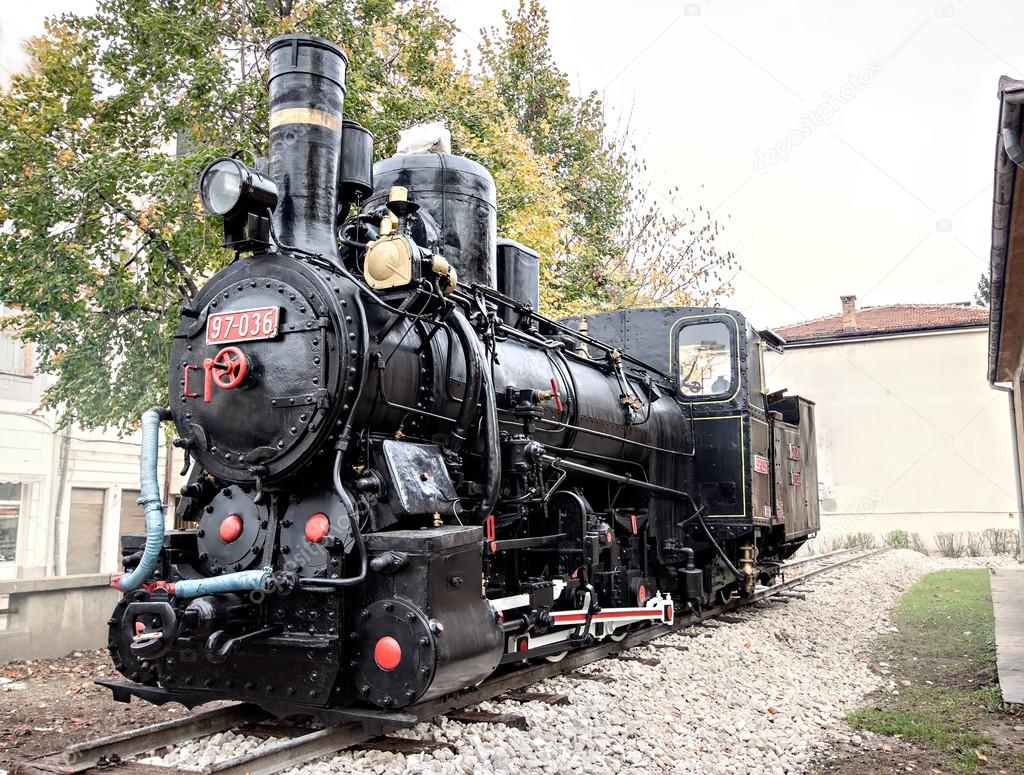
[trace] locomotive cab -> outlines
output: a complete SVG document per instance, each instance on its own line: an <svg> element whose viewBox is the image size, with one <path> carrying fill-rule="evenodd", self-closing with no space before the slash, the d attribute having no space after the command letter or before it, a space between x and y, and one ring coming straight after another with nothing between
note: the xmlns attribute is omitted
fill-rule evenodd
<svg viewBox="0 0 1024 775"><path fill-rule="evenodd" d="M818 530L820 522L814 428L814 402L770 385L764 366L764 350L782 351L786 342L769 330L756 330L739 311L716 308L677 307L612 311L564 322L630 351L670 375L675 387L675 401L681 406L693 430L695 487L707 521L715 526L716 538L741 542L756 529L755 553L785 559Z"/></svg>

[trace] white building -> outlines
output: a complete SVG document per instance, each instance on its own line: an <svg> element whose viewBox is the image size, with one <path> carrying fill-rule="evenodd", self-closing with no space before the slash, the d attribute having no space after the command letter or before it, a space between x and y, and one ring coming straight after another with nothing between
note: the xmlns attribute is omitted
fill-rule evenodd
<svg viewBox="0 0 1024 775"><path fill-rule="evenodd" d="M986 381L988 309L967 304L899 305L856 309L854 297L843 297L843 313L778 329L787 342L784 355L769 354L766 366L771 384L816 401L816 428L823 532L887 532L896 528L918 533L926 539L937 532L979 532L989 527L1015 529L1017 506L1013 469L1011 420L1006 395L992 390Z"/></svg>
<svg viewBox="0 0 1024 775"><path fill-rule="evenodd" d="M75 428L58 429L53 414L39 411L39 403L49 377L34 373L32 346L16 340L9 331L0 331L0 661L37 656L58 656L77 648L98 647L105 643L106 620L119 594L109 588L110 574L120 571L119 535L144 532L143 512L139 504L139 436L120 438L114 431L85 431ZM12 311L0 305L0 318Z"/></svg>

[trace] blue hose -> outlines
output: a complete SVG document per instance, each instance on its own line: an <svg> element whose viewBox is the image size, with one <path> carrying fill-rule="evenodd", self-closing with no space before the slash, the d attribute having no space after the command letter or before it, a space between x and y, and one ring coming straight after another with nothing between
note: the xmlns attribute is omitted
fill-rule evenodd
<svg viewBox="0 0 1024 775"><path fill-rule="evenodd" d="M195 579L180 580L174 583L174 595L178 598L192 598L205 595L248 590L267 590L266 586L271 578L271 568L264 568L259 570L242 571L221 576Z"/></svg>
<svg viewBox="0 0 1024 775"><path fill-rule="evenodd" d="M140 469L140 481L141 493L138 503L143 506L146 524L146 540L143 555L138 565L129 573L121 577L117 585L122 592L129 592L139 588L154 573L162 550L164 537L164 511L158 479L158 458L160 425L161 421L169 418L169 411L161 408L152 408L144 413L141 420L142 434Z"/></svg>
<svg viewBox="0 0 1024 775"><path fill-rule="evenodd" d="M139 588L146 580L151 578L157 566L163 546L164 534L164 511L158 479L158 461L160 422L170 418L169 410L154 407L142 415L142 443L140 466L140 480L141 494L138 502L144 509L146 524L146 540L142 558L136 567L118 580L117 587L123 592L130 592ZM245 571L209 578L182 580L173 584L175 597L189 598L210 594L249 590L265 589L271 577L271 568L255 571Z"/></svg>

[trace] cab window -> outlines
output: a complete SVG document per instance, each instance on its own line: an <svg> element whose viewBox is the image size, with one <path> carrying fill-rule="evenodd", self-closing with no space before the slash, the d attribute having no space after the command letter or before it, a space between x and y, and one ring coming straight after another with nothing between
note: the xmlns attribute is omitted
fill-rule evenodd
<svg viewBox="0 0 1024 775"><path fill-rule="evenodd" d="M677 333L677 357L679 381L679 391L682 396L694 398L730 395L733 391L734 372L733 365L733 339L730 328L724 322L702 322L683 325Z"/></svg>

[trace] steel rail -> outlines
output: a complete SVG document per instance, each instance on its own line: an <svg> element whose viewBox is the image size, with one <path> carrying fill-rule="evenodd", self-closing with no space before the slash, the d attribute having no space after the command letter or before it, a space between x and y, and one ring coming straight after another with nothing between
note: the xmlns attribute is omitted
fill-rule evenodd
<svg viewBox="0 0 1024 775"><path fill-rule="evenodd" d="M570 673L582 667L755 603L767 600L805 583L810 579L888 551L882 548L846 557L768 587L759 588L750 596L733 598L712 608L680 613L672 625L663 624L632 632L619 642L607 641L572 652L559 662L533 664L496 674L476 688L404 709L421 722L498 697L508 692L523 689L547 678ZM270 715L249 704L238 704L74 745L61 752L22 763L18 773L76 773L117 762L134 755L235 727L270 720ZM261 746L252 751L208 766L198 771L212 775L269 775L359 745L380 736L380 730L367 730L362 723L349 723L314 731ZM798 560L781 566L782 571L856 550L839 550L828 554Z"/></svg>
<svg viewBox="0 0 1024 775"><path fill-rule="evenodd" d="M841 549L822 554L809 556L792 561L783 564L783 568L787 570L796 567L806 564L818 562L828 558L856 551L865 551L865 547L851 547L853 548Z"/></svg>
<svg viewBox="0 0 1024 775"><path fill-rule="evenodd" d="M270 719L270 715L253 705L237 703L228 706L217 708L74 744L57 753L44 755L24 763L19 771L26 772L36 771L47 772L76 773L118 762L132 756L179 743L183 741L218 733L247 724Z"/></svg>

